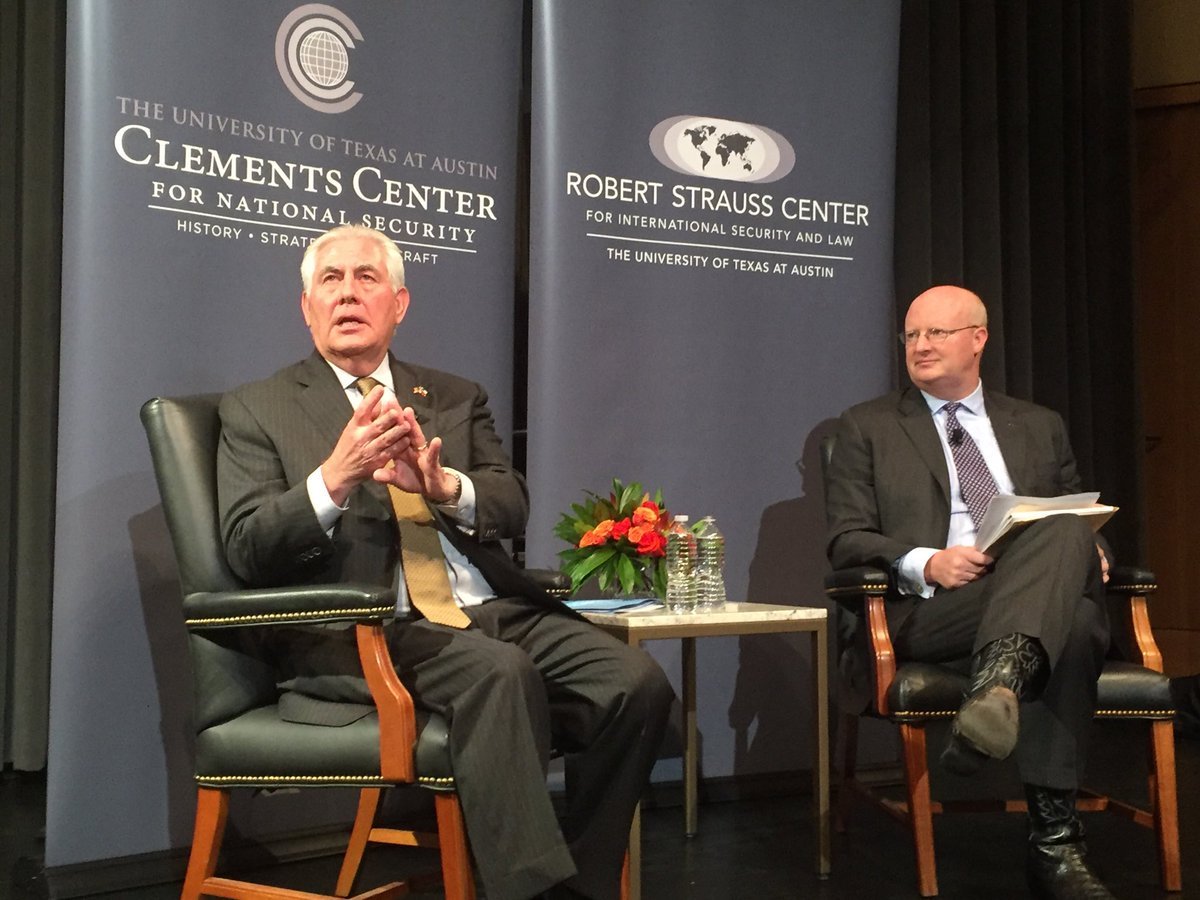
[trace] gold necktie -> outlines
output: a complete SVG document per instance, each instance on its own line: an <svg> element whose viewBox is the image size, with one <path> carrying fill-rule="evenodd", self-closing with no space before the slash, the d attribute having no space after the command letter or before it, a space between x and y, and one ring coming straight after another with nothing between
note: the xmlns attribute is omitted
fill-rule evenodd
<svg viewBox="0 0 1200 900"><path fill-rule="evenodd" d="M396 518L400 544L402 569L412 605L429 621L455 628L467 628L471 621L453 599L438 530L427 504L421 495L405 491L389 483L388 490ZM356 379L356 386L365 397L380 382L369 376Z"/></svg>

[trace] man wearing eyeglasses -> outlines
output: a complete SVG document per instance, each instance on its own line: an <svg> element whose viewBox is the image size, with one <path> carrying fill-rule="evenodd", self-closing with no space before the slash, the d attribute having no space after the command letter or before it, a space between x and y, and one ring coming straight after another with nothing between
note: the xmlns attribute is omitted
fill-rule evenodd
<svg viewBox="0 0 1200 900"><path fill-rule="evenodd" d="M910 304L901 337L912 386L851 408L841 416L827 481L828 555L834 567L871 566L893 571L893 589L885 609L899 659L942 663L970 658L972 678L941 759L944 767L958 774L972 775L988 760L1015 755L1029 802L1031 828L1027 873L1032 892L1039 897L1112 897L1084 861L1083 831L1074 807L1100 672L1110 639L1103 591L1109 563L1105 545L1078 516L1055 515L1029 526L989 555L974 547L978 523L995 494L1058 496L1081 490L1063 419L1053 411L985 388L980 378L980 359L988 338L986 309L978 296L960 287L939 286L922 293Z"/></svg>

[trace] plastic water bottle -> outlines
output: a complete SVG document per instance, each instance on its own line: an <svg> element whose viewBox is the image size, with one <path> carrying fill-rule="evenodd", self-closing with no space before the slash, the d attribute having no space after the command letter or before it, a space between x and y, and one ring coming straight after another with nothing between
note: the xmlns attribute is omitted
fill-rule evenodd
<svg viewBox="0 0 1200 900"><path fill-rule="evenodd" d="M725 547L724 537L718 529L715 520L711 515L702 519L696 533L697 554L696 575L697 607L701 610L722 606L726 601L726 593L723 574Z"/></svg>
<svg viewBox="0 0 1200 900"><path fill-rule="evenodd" d="M688 527L688 515L675 515L667 534L666 558L667 574L666 607L669 612L678 613L694 611L696 602L695 566L697 549L695 538Z"/></svg>

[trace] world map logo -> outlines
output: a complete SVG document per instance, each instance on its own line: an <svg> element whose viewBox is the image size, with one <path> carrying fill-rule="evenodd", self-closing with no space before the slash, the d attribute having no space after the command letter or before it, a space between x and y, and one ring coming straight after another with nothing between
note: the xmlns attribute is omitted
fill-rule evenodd
<svg viewBox="0 0 1200 900"><path fill-rule="evenodd" d="M284 84L295 97L311 108L324 113L340 113L352 108L363 98L361 92L354 91L355 82L349 79L350 53L363 38L361 32L352 20L336 8L323 4L306 4L295 9L282 21L276 34L275 49L277 67Z"/></svg>
<svg viewBox="0 0 1200 900"><path fill-rule="evenodd" d="M652 152L659 162L677 172L717 179L759 183L775 181L787 175L795 165L795 155L790 143L780 134L764 126L720 118L699 116L675 116L662 121L652 130L649 141Z"/></svg>

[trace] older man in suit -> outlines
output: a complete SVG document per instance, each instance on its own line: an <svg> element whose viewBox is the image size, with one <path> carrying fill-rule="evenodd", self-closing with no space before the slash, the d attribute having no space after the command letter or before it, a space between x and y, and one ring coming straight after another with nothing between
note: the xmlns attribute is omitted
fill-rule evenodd
<svg viewBox="0 0 1200 900"><path fill-rule="evenodd" d="M409 306L402 256L387 235L359 226L341 226L311 243L303 259L301 308L316 350L308 359L224 396L218 478L223 535L231 568L250 585L273 585L350 580L396 585L398 614L387 635L393 661L417 705L443 714L451 723L451 753L472 849L488 898L515 900L536 896L616 899L628 826L656 754L673 693L661 671L646 655L604 635L533 584L510 560L498 540L522 533L528 512L527 488L500 445L482 387L461 377L398 361L388 348ZM330 700L370 707L351 633L344 628L274 630L271 648L281 672L281 710L295 719L338 726ZM565 752L568 796L564 821L557 820L544 782L551 744Z"/></svg>
<svg viewBox="0 0 1200 900"><path fill-rule="evenodd" d="M1027 871L1031 890L1038 897L1111 897L1084 861L1083 830L1074 806L1098 680L1109 639L1104 593L1108 562L1103 544L1078 516L1050 516L988 552L974 547L977 528L990 499L999 493L1057 497L1080 490L1075 462L1061 416L1047 409L983 388L979 362L988 337L986 309L977 295L956 286L939 286L922 293L910 304L902 336L911 387L848 409L841 417L827 485L828 553L834 567L870 565L893 571L895 585L886 610L899 658L935 662L971 659L972 679L941 760L945 768L970 775L987 760L1015 754L1029 802L1030 834Z"/></svg>

